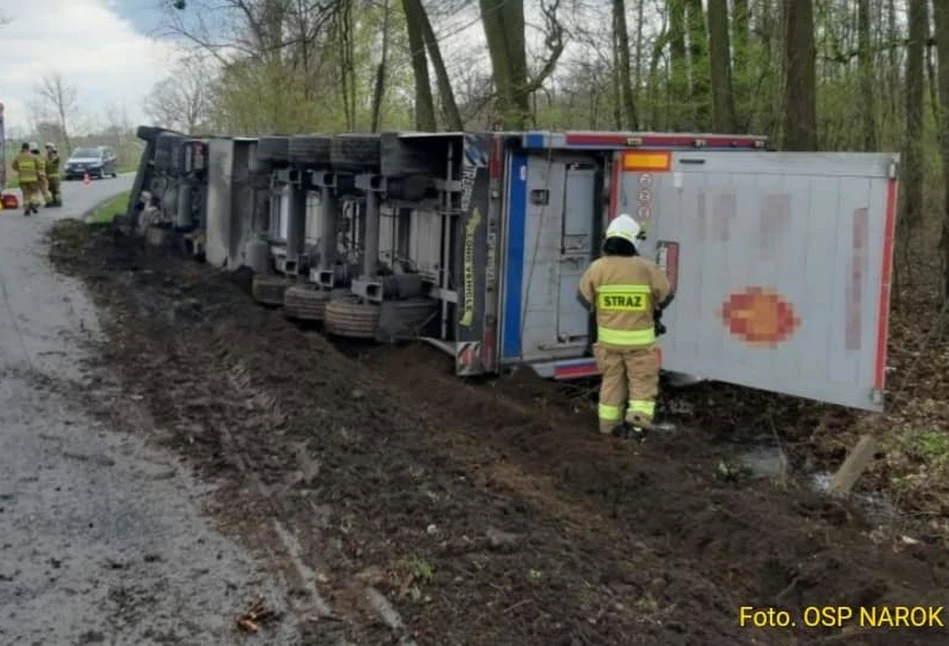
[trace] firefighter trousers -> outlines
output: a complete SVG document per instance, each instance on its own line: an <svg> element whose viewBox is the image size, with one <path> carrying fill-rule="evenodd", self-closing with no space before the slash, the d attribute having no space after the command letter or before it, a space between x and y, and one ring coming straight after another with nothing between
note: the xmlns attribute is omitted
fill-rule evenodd
<svg viewBox="0 0 949 646"><path fill-rule="evenodd" d="M38 193L39 187L38 182L25 182L21 181L20 186L22 194L23 205L25 210L37 206L41 203L41 199Z"/></svg>
<svg viewBox="0 0 949 646"><path fill-rule="evenodd" d="M47 177L41 177L39 181L38 189L39 195L42 199L43 204L48 203L52 200L49 190L49 185Z"/></svg>
<svg viewBox="0 0 949 646"><path fill-rule="evenodd" d="M599 425L601 433L610 433L624 420L624 409L626 421L638 426L648 426L653 419L658 388L660 363L656 346L625 348L598 344L594 344L594 356L601 375L601 382L598 409Z"/></svg>
<svg viewBox="0 0 949 646"><path fill-rule="evenodd" d="M50 177L48 180L48 186L51 199L51 204L58 206L62 204L61 199L61 189L60 178L56 177Z"/></svg>

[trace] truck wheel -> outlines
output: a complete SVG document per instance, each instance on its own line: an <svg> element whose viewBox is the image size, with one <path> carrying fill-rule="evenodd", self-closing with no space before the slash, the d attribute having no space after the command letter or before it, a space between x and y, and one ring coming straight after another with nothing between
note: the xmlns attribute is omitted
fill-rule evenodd
<svg viewBox="0 0 949 646"><path fill-rule="evenodd" d="M305 135L295 135L289 140L288 153L289 161L297 164L330 167L330 152L332 137L318 134L307 134Z"/></svg>
<svg viewBox="0 0 949 646"><path fill-rule="evenodd" d="M409 175L422 175L431 173L429 152L407 140L399 138L399 133L382 133L380 140L380 156L381 174L388 177L399 177Z"/></svg>
<svg viewBox="0 0 949 646"><path fill-rule="evenodd" d="M346 134L334 136L331 143L331 162L334 169L355 172L378 172L380 163L380 139L378 134Z"/></svg>
<svg viewBox="0 0 949 646"><path fill-rule="evenodd" d="M332 335L352 338L375 339L379 327L380 313L381 307L376 304L359 302L354 298L343 298L329 301L325 306L324 323L324 328L327 333Z"/></svg>
<svg viewBox="0 0 949 646"><path fill-rule="evenodd" d="M259 303L272 306L282 306L284 302L284 298L285 290L293 284L291 280L281 276L275 276L255 274L252 281L252 297Z"/></svg>
<svg viewBox="0 0 949 646"><path fill-rule="evenodd" d="M289 319L309 321L323 321L324 319L326 305L329 301L331 292L323 289L316 285L309 284L305 285L294 285L286 289L284 296L284 315Z"/></svg>
<svg viewBox="0 0 949 646"><path fill-rule="evenodd" d="M289 161L289 145L290 137L284 136L271 136L269 137L261 137L258 139L257 152L257 158L264 160L268 160L278 162L284 162Z"/></svg>

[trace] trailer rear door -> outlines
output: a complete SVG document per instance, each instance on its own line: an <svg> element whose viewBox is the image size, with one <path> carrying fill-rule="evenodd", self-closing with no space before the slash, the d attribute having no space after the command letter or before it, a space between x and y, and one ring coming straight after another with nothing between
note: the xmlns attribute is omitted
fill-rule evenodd
<svg viewBox="0 0 949 646"><path fill-rule="evenodd" d="M882 410L899 155L865 154L675 152L667 171L648 173L648 180L629 172L622 183L629 187L649 186L649 208L632 211L645 217L649 240L643 247L644 255L657 257L675 279L677 296L663 318L670 332L660 340L664 369L867 410Z"/></svg>

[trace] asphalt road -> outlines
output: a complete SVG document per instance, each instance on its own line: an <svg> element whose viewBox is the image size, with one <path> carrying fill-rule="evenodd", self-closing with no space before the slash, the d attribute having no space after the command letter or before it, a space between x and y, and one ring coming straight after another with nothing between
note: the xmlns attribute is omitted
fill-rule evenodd
<svg viewBox="0 0 949 646"><path fill-rule="evenodd" d="M253 557L217 532L201 508L209 489L193 480L173 456L146 446L136 434L108 428L84 414L66 395L70 383L86 379L79 364L78 335L97 333L96 313L78 284L53 272L48 260L43 236L56 218L76 217L132 185L132 176L91 182L64 183L64 208L40 210L39 216L24 217L21 211L0 211L0 643L4 646L66 646L95 643L136 646L173 643L206 646L243 643L233 624L258 589L280 597ZM267 644L296 644L289 627L268 632ZM130 424L147 424L145 413L130 416ZM115 394L124 406L136 406L119 391Z"/></svg>

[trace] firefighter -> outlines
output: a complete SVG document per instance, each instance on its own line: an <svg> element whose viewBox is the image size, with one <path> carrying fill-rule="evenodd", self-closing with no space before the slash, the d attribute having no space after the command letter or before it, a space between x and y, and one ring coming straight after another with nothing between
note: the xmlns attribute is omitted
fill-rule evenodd
<svg viewBox="0 0 949 646"><path fill-rule="evenodd" d="M31 153L29 143L22 143L21 152L12 160L12 168L18 175L19 186L22 192L25 217L37 212L37 201L36 191L39 178L37 160Z"/></svg>
<svg viewBox="0 0 949 646"><path fill-rule="evenodd" d="M599 428L601 433L610 434L619 431L624 419L634 431L640 434L652 428L659 377L659 358L655 345L659 314L672 300L671 284L658 265L638 255L635 243L641 236L639 224L629 214L621 214L608 225L602 255L589 266L580 281L580 295L596 311L597 341L594 345L594 357L602 377L598 406Z"/></svg>
<svg viewBox="0 0 949 646"><path fill-rule="evenodd" d="M38 185L36 191L43 203L43 205L48 207L51 200L49 193L48 183L48 179L46 171L46 157L41 154L38 144L31 141L31 153L37 158L37 163Z"/></svg>
<svg viewBox="0 0 949 646"><path fill-rule="evenodd" d="M61 193L60 158L55 145L51 142L47 142L45 146L47 153L47 157L46 161L47 165L47 177L51 199L49 205L56 207L62 206Z"/></svg>

